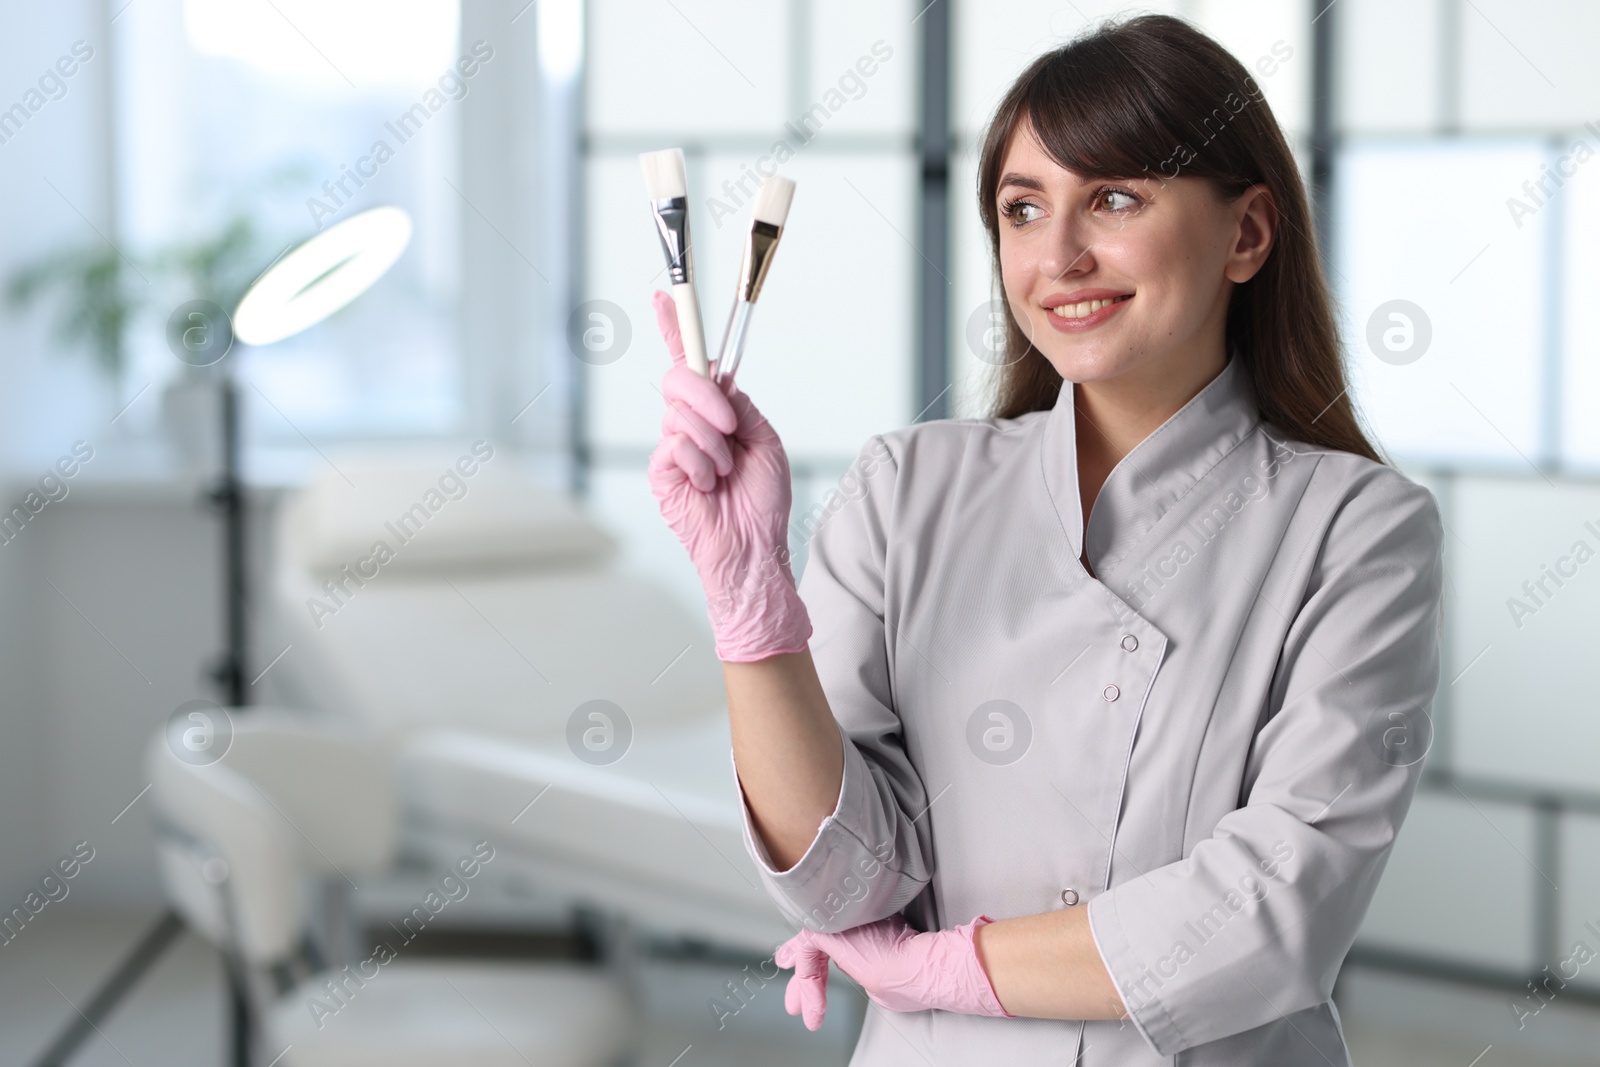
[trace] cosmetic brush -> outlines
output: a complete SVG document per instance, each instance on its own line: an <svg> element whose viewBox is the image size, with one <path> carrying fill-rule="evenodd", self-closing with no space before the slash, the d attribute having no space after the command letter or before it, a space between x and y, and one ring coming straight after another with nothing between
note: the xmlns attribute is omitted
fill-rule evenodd
<svg viewBox="0 0 1600 1067"><path fill-rule="evenodd" d="M639 155L651 208L666 258L671 282L670 290L674 301L687 365L702 377L708 374L704 332L694 284L693 261L689 227L685 160L681 148L654 151Z"/></svg>
<svg viewBox="0 0 1600 1067"><path fill-rule="evenodd" d="M740 267L737 293L716 363L715 377L718 382L733 378L743 351L750 318L774 256L793 197L795 184L792 180L774 175L766 178L758 190Z"/></svg>

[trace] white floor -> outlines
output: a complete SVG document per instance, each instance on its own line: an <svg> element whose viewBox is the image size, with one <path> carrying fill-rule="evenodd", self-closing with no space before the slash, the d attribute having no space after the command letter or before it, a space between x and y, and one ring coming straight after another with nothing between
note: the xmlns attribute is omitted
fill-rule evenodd
<svg viewBox="0 0 1600 1067"><path fill-rule="evenodd" d="M1554 1002L1518 1029L1506 995L1353 970L1340 986L1340 1005L1355 1064L1363 1067L1565 1067L1600 1064L1600 1011ZM739 971L728 964L646 964L646 1020L638 1065L716 1067L759 1063L776 1067L817 1067L846 1064L859 1016L845 989L830 994L830 1005L839 1007L823 1030L813 1035L782 1010L783 980L772 981L719 1030L708 1004ZM46 913L0 950L0 1064L28 1065L73 1013L71 1002L81 1005L109 966L126 952L145 926L138 918ZM208 947L186 935L73 1060L74 1067L215 1067L223 1065L223 1006L219 966Z"/></svg>
<svg viewBox="0 0 1600 1067"><path fill-rule="evenodd" d="M839 1067L847 1062L861 1018L848 990L830 986L829 1019L818 1033L810 1032L783 1007L784 975L752 993L737 1014L724 1018L720 1030L709 1003L714 996L729 997L723 983L743 977L737 965L718 963L679 964L645 960L642 965L645 1018L638 1065L656 1067L746 1067L754 1063L779 1067ZM0 1065L23 1067L35 1059L89 996L107 971L126 954L150 921L111 916L82 916L48 909L12 942L0 947ZM209 946L185 934L73 1060L73 1067L221 1067L225 1062L224 998L220 965Z"/></svg>

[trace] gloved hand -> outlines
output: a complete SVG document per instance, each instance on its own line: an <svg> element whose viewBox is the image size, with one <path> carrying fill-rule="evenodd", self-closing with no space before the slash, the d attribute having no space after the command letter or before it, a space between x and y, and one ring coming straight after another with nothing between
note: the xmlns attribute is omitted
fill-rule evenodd
<svg viewBox="0 0 1600 1067"><path fill-rule="evenodd" d="M935 932L916 932L899 915L837 933L820 933L805 929L781 945L773 957L778 966L796 969L786 988L785 1005L789 1015L799 1014L810 1031L821 1027L826 1007L826 984L829 958L860 985L873 1003L893 1011L936 1009L987 1016L1014 1018L999 1002L974 948L973 935L977 927L994 921L983 915L953 929Z"/></svg>
<svg viewBox="0 0 1600 1067"><path fill-rule="evenodd" d="M745 663L805 648L813 630L790 569L787 532L792 496L789 463L776 432L732 380L719 384L687 367L674 304L669 295L657 290L653 299L659 326L673 361L660 387L668 406L662 422L662 437L648 464L648 481L664 518L687 549L705 589L719 659Z"/></svg>

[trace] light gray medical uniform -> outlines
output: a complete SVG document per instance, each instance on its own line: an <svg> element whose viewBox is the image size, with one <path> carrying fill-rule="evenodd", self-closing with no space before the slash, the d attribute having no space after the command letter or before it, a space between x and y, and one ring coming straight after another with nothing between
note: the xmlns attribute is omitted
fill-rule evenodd
<svg viewBox="0 0 1600 1067"><path fill-rule="evenodd" d="M1331 991L1415 791L1438 677L1442 526L1432 495L1387 466L1286 438L1262 423L1238 356L1192 400L1120 462L1099 492L1086 533L1092 578L1080 564L1082 528L1070 383L1052 408L1014 418L923 422L872 438L815 532L799 587L813 623L812 656L846 743L841 796L807 851L790 870L776 871L744 808L744 839L768 891L789 921L835 932L903 911L918 929L948 929L983 913L997 919L1086 906L1095 942L1132 1016L1119 1022L991 1018L939 1011L900 1013L869 1007L853 1066L1005 1064L1343 1065L1349 1061Z"/></svg>

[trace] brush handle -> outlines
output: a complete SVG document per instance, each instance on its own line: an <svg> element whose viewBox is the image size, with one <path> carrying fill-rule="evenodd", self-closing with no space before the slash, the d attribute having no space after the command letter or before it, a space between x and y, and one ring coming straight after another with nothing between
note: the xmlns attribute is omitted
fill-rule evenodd
<svg viewBox="0 0 1600 1067"><path fill-rule="evenodd" d="M745 344L750 318L754 304L748 300L738 299L731 310L721 349L716 363L715 376L718 383L732 378L736 372Z"/></svg>
<svg viewBox="0 0 1600 1067"><path fill-rule="evenodd" d="M705 346L704 330L693 281L671 286L671 294L676 307L677 317L687 365L701 376L707 376L709 371Z"/></svg>

